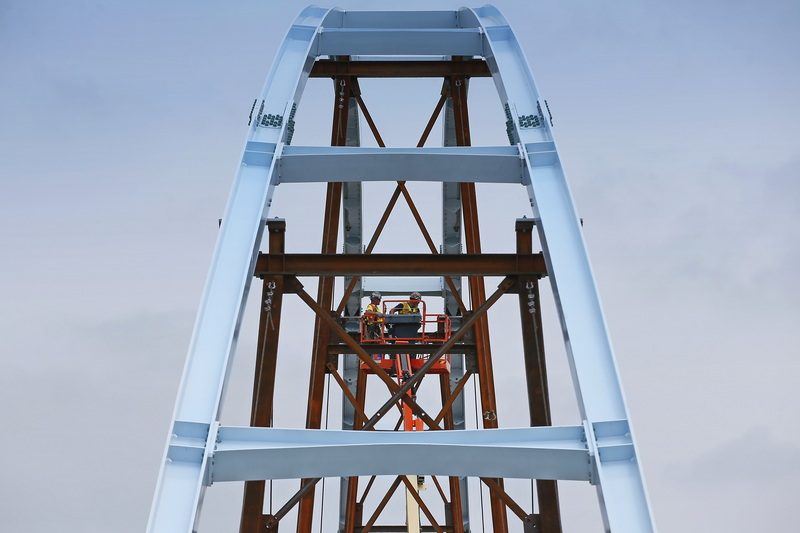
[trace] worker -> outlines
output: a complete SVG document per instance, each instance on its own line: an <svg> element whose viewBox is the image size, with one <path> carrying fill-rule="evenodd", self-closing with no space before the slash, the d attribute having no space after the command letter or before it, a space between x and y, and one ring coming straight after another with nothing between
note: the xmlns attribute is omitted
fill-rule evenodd
<svg viewBox="0 0 800 533"><path fill-rule="evenodd" d="M391 336L400 339L404 339L408 342L417 344L419 336L419 329L421 325L422 315L419 307L422 301L420 292L415 291L410 294L409 299L398 304L390 310L390 314L407 315L418 315L413 322L407 322L392 324Z"/></svg>
<svg viewBox="0 0 800 533"><path fill-rule="evenodd" d="M390 310L390 314L420 314L419 306L421 302L421 296L420 292L416 291L411 293L408 300L400 303Z"/></svg>
<svg viewBox="0 0 800 533"><path fill-rule="evenodd" d="M380 308L381 296L380 292L373 292L371 295L371 303L367 305L363 315L366 325L366 338L370 340L376 340L381 339L383 332L383 325L385 321L384 315Z"/></svg>

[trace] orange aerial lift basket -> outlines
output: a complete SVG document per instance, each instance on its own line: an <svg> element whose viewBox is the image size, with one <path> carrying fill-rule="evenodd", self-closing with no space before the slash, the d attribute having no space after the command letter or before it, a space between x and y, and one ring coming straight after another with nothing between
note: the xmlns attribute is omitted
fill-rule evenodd
<svg viewBox="0 0 800 533"><path fill-rule="evenodd" d="M424 344L443 344L451 338L452 330L450 318L444 314L428 314L424 300L385 300L382 305L383 316L363 315L360 330L360 340L362 344L399 345ZM430 359L428 354L411 355L396 353L392 354L374 354L373 359L388 373L400 375L398 367L403 359L408 358L408 370L412 373L422 367ZM450 354L443 354L429 372L435 374L450 374ZM361 370L367 373L375 373L367 364L361 362Z"/></svg>

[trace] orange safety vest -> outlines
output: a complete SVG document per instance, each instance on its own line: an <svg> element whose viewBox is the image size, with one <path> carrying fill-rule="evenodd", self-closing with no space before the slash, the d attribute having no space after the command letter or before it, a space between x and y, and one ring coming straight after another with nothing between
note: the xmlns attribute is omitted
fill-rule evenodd
<svg viewBox="0 0 800 533"><path fill-rule="evenodd" d="M371 314L364 314L363 316L366 323L369 324L379 324L385 322L384 317L378 316ZM366 311L372 311L377 313L381 312L379 307L374 304L370 304L366 306Z"/></svg>

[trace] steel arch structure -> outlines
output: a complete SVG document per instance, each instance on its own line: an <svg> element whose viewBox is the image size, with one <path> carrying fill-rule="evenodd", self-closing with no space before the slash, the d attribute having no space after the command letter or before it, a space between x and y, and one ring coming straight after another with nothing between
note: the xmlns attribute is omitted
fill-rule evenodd
<svg viewBox="0 0 800 533"><path fill-rule="evenodd" d="M596 486L605 531L642 533L655 530L629 416L574 203L561 164L547 104L540 98L518 41L503 15L492 6L454 11L398 12L305 8L288 31L261 94L252 107L247 142L225 211L184 369L148 524L148 532L194 531L205 489L224 480L246 482L241 531L275 531L282 516L263 514L264 480L301 479L300 489L283 508L298 507L298 532L310 532L315 482L324 477L341 477L339 532L378 530L373 517L365 523L357 496L359 476L394 476L388 495L405 484L408 503L424 513L429 525L406 522L408 531L469 531L470 525L466 478L479 478L490 489L493 531L509 530L508 510L520 518L526 531L561 531L556 480L580 480ZM417 216L431 252L398 256L371 253L381 228L364 248L360 184L371 181L396 181L398 185L382 224L400 195L415 209L404 183L426 180L442 184L442 241L437 248ZM451 332L428 343L369 345L358 333L362 321L361 296L377 287L392 295L408 290L408 284L392 281L409 275L429 276L432 283L415 281L424 295L440 297ZM386 148L361 98L358 79L371 77L436 77L444 79L440 102L417 147ZM272 428L275 372L283 295L295 294L315 312L314 341L305 429ZM504 293L519 295L531 428L499 428L486 312ZM254 276L264 280L251 427L225 427L218 420L248 292ZM538 300L538 281L549 277L582 418L572 426L551 427ZM268 218L276 185L305 182L328 184L321 254L285 254L284 222ZM481 254L475 183L518 183L528 195L531 217L516 221L517 249L510 254ZM292 146L297 106L310 77L332 77L336 96L330 147ZM491 77L504 108L509 146L471 146L466 93L470 77ZM443 525L418 496L411 472L448 478L450 500L435 480L445 502ZM342 430L319 430L325 375L333 376L342 389ZM435 416L413 396L417 385L447 357L448 371L440 374L441 402ZM504 478L535 479L540 513L526 512L504 490ZM482 429L465 429L463 385L471 378L480 384ZM422 363L400 381L373 357L377 352L398 361L401 353ZM367 374L386 384L388 398L372 416L365 411ZM375 431L378 421L397 407L412 424L409 431ZM444 127L442 147L423 146L439 113ZM380 147L361 147L359 125L363 115ZM319 277L317 298L308 295L298 277ZM486 296L485 276L503 277L498 289ZM334 280L344 280L342 300L334 306ZM532 232L537 231L543 252L533 253ZM461 279L466 280L471 309L462 297ZM340 225L345 253L337 253ZM269 251L260 252L266 228ZM365 275L384 277L380 287Z"/></svg>

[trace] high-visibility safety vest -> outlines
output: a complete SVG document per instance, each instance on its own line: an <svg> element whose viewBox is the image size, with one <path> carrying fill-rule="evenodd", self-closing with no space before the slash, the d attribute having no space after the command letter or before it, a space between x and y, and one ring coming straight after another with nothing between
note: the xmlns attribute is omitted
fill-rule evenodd
<svg viewBox="0 0 800 533"><path fill-rule="evenodd" d="M398 312L398 314L419 314L420 312L418 307L414 307L408 302L403 302L402 307ZM418 305L419 301L414 300L415 304Z"/></svg>
<svg viewBox="0 0 800 533"><path fill-rule="evenodd" d="M379 324L385 322L384 317L371 314L364 314L363 316L366 323L369 324ZM380 309L378 305L372 304L368 304L365 311L371 311L377 313L381 313Z"/></svg>

